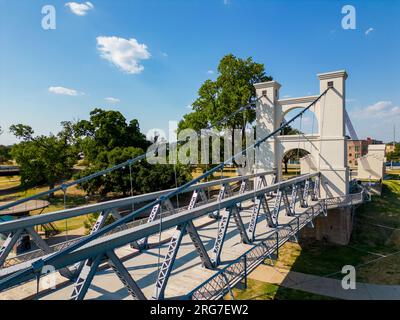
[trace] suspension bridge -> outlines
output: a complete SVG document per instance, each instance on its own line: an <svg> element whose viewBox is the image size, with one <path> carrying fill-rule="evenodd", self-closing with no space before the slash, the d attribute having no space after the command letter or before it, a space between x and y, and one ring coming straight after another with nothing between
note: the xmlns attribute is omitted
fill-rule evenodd
<svg viewBox="0 0 400 320"><path fill-rule="evenodd" d="M368 192L351 184L346 163L346 147L345 126L348 118L345 108L345 82L347 75L345 71L318 74L320 85L320 95L286 99L279 99L280 84L275 81L255 84L257 100L239 109L255 108L257 116L256 125L256 141L245 150L254 152L255 162L251 173L229 178L207 181L215 172L222 171L237 155L219 164L193 180L177 188L67 209L43 215L27 217L0 224L0 233L8 235L0 250L0 299L13 298L21 292L28 292L25 298L78 300L87 299L220 299L239 283L245 281L248 273L265 261L275 259L281 246L288 241L296 241L303 230L320 228L334 238L334 233L343 233L337 226L332 227L339 215L341 222L350 221L355 208L366 200ZM36 231L38 226L93 213L99 214L90 234L50 246ZM282 130L309 110L313 111L318 121L318 131L310 135L280 136ZM308 151L309 156L302 160L301 175L287 180L283 180L281 166L283 156L288 150L300 148ZM11 257L10 252L22 235L28 235L37 246L35 250ZM67 187L128 166L144 158L145 154L117 166L59 187L65 196ZM50 268L56 271L56 289L39 290L38 283ZM55 190L51 190L0 207L0 211L43 196ZM285 114L296 108L303 109L291 119L283 121ZM330 224L329 232L324 229L324 224ZM348 235L351 230L348 226L344 233ZM105 223L112 216L113 223Z"/></svg>

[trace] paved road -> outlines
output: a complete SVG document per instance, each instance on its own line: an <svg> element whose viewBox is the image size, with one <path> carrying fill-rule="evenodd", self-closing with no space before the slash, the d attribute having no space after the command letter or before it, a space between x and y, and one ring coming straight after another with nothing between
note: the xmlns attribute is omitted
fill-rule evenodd
<svg viewBox="0 0 400 320"><path fill-rule="evenodd" d="M253 272L249 274L249 278L260 281L279 285L285 287L340 299L351 300L400 300L400 285L384 285L370 284L357 282L355 290L346 290L342 288L341 280L326 278L318 276L295 272L289 270L263 265L259 265Z"/></svg>

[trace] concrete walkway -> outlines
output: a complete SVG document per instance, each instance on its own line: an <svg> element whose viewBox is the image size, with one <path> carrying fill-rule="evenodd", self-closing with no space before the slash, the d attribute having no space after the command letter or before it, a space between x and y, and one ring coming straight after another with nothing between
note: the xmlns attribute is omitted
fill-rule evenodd
<svg viewBox="0 0 400 320"><path fill-rule="evenodd" d="M357 282L354 290L346 290L342 288L340 280L295 272L289 270L263 265L259 265L248 277L251 279L278 285L288 288L295 289L320 295L327 296L339 299L350 300L400 300L400 285L385 285L369 284Z"/></svg>

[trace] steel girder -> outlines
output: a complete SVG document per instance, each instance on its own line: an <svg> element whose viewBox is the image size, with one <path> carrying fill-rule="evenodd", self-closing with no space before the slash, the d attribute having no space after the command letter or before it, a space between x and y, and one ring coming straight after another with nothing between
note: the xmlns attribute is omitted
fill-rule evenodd
<svg viewBox="0 0 400 320"><path fill-rule="evenodd" d="M261 176L256 179L258 179L257 184L257 185L255 184L256 191L257 190L263 188L261 187L266 187L267 185L266 179L265 176Z"/></svg>
<svg viewBox="0 0 400 320"><path fill-rule="evenodd" d="M284 206L286 213L287 216L294 216L294 213L292 212L290 203L288 197L287 192L286 190L282 190L282 193Z"/></svg>
<svg viewBox="0 0 400 320"><path fill-rule="evenodd" d="M169 243L168 250L160 269L157 277L153 298L158 300L164 298L164 294L170 275L172 271L175 260L183 237L187 232L190 237L197 252L202 262L202 265L206 268L211 269L213 268L213 264L210 258L192 221L187 222L177 226L171 239Z"/></svg>
<svg viewBox="0 0 400 320"><path fill-rule="evenodd" d="M156 301L164 298L164 294L166 286L176 258L186 227L186 223L177 226L173 235L169 243L168 250L164 260L159 271L155 286L155 289L153 297Z"/></svg>
<svg viewBox="0 0 400 320"><path fill-rule="evenodd" d="M186 226L186 230L192 241L200 258L201 258L203 266L208 269L212 269L213 265L211 260L208 254L194 225L192 221L188 221Z"/></svg>
<svg viewBox="0 0 400 320"><path fill-rule="evenodd" d="M167 199L163 201L154 205L152 209L148 218L147 223L151 222L155 220L158 214L161 214L161 210L164 206L166 210L166 211L172 213L170 214L175 214L175 209L170 199ZM143 250L147 248L148 246L148 237L145 237L131 244L131 247L136 249Z"/></svg>
<svg viewBox="0 0 400 320"><path fill-rule="evenodd" d="M240 216L240 212L236 203L234 205L223 211L218 227L217 236L215 240L214 246L212 251L214 255L212 262L214 267L220 265L220 258L226 234L231 216L233 215L234 219L243 243L250 243L250 240L248 236L242 220Z"/></svg>
<svg viewBox="0 0 400 320"><path fill-rule="evenodd" d="M53 252L51 248L39 235L34 229L33 227L27 227L25 228L19 229L13 232L10 232L3 244L0 250L0 265L2 265L11 251L14 246L19 240L25 231L37 246L41 250L46 254L49 254ZM66 267L59 270L59 273L63 276L69 279L73 279L73 273Z"/></svg>
<svg viewBox="0 0 400 320"><path fill-rule="evenodd" d="M296 214L296 206L298 195L298 188L297 184L295 184L292 186L292 190L290 203L290 207L293 214Z"/></svg>
<svg viewBox="0 0 400 320"><path fill-rule="evenodd" d="M231 217L232 207L229 209L224 211L221 216L218 227L217 236L215 240L214 246L213 249L214 258L212 258L213 266L215 266L219 265L220 261L220 256L225 238L225 237L229 223L230 217Z"/></svg>
<svg viewBox="0 0 400 320"><path fill-rule="evenodd" d="M84 262L78 277L75 283L71 296L70 300L83 300L92 281L94 276L97 271L99 265L104 257L105 256L101 254L93 258L89 258Z"/></svg>
<svg viewBox="0 0 400 320"><path fill-rule="evenodd" d="M147 221L148 222L154 221L161 208L161 204L160 203L156 203L158 204L154 205L151 211ZM148 238L146 237L141 239L131 244L132 246L133 247L138 249L141 250L147 247L148 243Z"/></svg>
<svg viewBox="0 0 400 320"><path fill-rule="evenodd" d="M225 196L228 192L229 188L229 184L223 184L220 189L218 194L217 201L218 202L219 202L226 197ZM220 209L216 210L209 215L209 217L216 219L218 219L219 218L221 214L220 213Z"/></svg>
<svg viewBox="0 0 400 320"><path fill-rule="evenodd" d="M312 195L312 199L313 201L317 201L319 199L320 195L320 178L321 177L317 176L314 182L313 192Z"/></svg>
<svg viewBox="0 0 400 320"><path fill-rule="evenodd" d="M2 265L6 259L8 255L21 236L24 229L20 229L13 232L10 232L7 237L5 241L4 241L0 250L0 265Z"/></svg>
<svg viewBox="0 0 400 320"><path fill-rule="evenodd" d="M254 200L254 204L252 210L252 214L250 220L250 222L248 228L248 233L250 242L253 242L255 237L255 232L258 220L258 218L261 206L261 197L259 197Z"/></svg>
<svg viewBox="0 0 400 320"><path fill-rule="evenodd" d="M304 186L302 198L303 198L303 207L308 207L308 200L310 188L310 179L307 179L305 182L305 186Z"/></svg>
<svg viewBox="0 0 400 320"><path fill-rule="evenodd" d="M23 219L19 219L14 221L6 222L0 224L0 233L9 234L9 233L19 229L32 226L32 227L79 216L100 212L110 209L116 209L130 206L134 204L146 202L157 199L177 189L175 188L172 189L164 190L120 199L107 201L99 203L86 205L81 207L60 210L60 211L50 213L43 215L38 215ZM203 189L221 184L222 183L232 183L240 181L244 179L251 179L263 175L273 174L273 171L269 171L243 176L233 177L196 184L187 188L186 192L190 192L197 189Z"/></svg>
<svg viewBox="0 0 400 320"><path fill-rule="evenodd" d="M146 300L145 296L139 287L133 279L121 261L117 256L114 251L110 250L104 254L100 254L92 258L90 258L85 261L81 271L76 281L71 295L70 300L83 300L86 295L92 281L98 269L99 265L103 262L107 262L111 268L115 273L128 291L135 300Z"/></svg>
<svg viewBox="0 0 400 320"><path fill-rule="evenodd" d="M119 219L120 217L119 213L114 210L111 209L107 210L101 211L94 225L91 230L90 234L92 234L96 232L100 229L105 225L108 218L109 218L110 214L113 215L114 219ZM74 265L75 271L76 276L77 274L77 279L81 278L80 277L79 273L83 272L82 271L82 268L88 263L87 261L83 261Z"/></svg>
<svg viewBox="0 0 400 320"><path fill-rule="evenodd" d="M133 298L135 300L147 300L141 289L133 279L121 261L117 256L114 251L108 251L106 254L110 266Z"/></svg>

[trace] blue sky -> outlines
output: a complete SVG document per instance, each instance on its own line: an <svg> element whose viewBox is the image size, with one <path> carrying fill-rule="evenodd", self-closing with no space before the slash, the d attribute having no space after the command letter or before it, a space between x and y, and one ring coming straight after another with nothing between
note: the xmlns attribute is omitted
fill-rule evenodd
<svg viewBox="0 0 400 320"><path fill-rule="evenodd" d="M12 123L23 123L31 125L37 134L57 133L61 121L88 118L89 112L95 107L120 110L128 119L138 118L143 133L152 128L167 129L169 120L180 120L196 97L197 91L202 82L208 78L214 78L219 59L228 52L244 58L251 56L257 61L265 64L266 72L282 84L281 96L299 96L319 93L317 73L345 69L350 73L347 85L347 107L359 137L364 138L368 136L385 140L392 140L393 124L396 123L400 137L400 0L325 1L173 0L131 0L93 0L89 3L48 0L44 1L0 0L0 125L5 131L0 138L0 145L16 142L7 131ZM356 8L356 30L345 30L341 28L342 6L350 4ZM53 5L56 10L56 30L43 30L41 26L43 5Z"/></svg>

